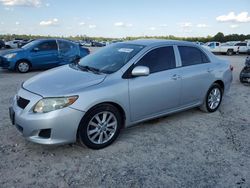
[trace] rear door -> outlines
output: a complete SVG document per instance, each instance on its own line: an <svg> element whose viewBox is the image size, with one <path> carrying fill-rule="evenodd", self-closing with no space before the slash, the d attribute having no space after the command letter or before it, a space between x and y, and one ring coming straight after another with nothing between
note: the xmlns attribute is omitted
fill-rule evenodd
<svg viewBox="0 0 250 188"><path fill-rule="evenodd" d="M60 61L60 65L68 64L74 61L79 55L79 49L78 45L72 42L60 40L58 40L59 52Z"/></svg>
<svg viewBox="0 0 250 188"><path fill-rule="evenodd" d="M213 81L214 76L213 75L213 66L206 54L203 51L196 47L190 46L178 46L181 62L180 73L182 78L181 101L181 106L185 107L190 105L194 105L203 101L208 89Z"/></svg>
<svg viewBox="0 0 250 188"><path fill-rule="evenodd" d="M32 64L33 67L36 68L49 68L57 66L59 62L58 51L58 47L56 41L57 40L45 40L47 41L43 41L36 45L30 52L30 57Z"/></svg>
<svg viewBox="0 0 250 188"><path fill-rule="evenodd" d="M238 49L239 53L246 53L248 49L247 47L247 43L243 42L239 43L238 43L234 46L238 46Z"/></svg>
<svg viewBox="0 0 250 188"><path fill-rule="evenodd" d="M179 77L179 70L176 66L176 61L173 46L166 46L153 49L141 58L135 66L147 66L150 70L150 74L147 76L135 77L129 79L129 86L130 108L131 115L132 121L136 121L140 120L157 115L172 109L176 108L179 104L180 94L181 80Z"/></svg>

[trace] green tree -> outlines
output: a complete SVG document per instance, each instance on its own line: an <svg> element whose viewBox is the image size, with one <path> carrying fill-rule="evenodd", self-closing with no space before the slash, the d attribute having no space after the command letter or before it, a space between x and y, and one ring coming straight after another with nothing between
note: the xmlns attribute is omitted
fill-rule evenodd
<svg viewBox="0 0 250 188"><path fill-rule="evenodd" d="M225 38L223 33L222 32L218 32L213 38L214 41L223 42L225 42Z"/></svg>

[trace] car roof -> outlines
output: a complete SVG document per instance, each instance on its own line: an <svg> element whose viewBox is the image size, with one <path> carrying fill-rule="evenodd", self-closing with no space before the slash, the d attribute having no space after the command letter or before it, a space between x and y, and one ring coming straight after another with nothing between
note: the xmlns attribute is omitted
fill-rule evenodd
<svg viewBox="0 0 250 188"><path fill-rule="evenodd" d="M162 45L164 44L165 45L193 45L196 45L191 42L185 41L172 40L156 39L137 39L139 40L126 41L122 43L131 44L147 46L151 46Z"/></svg>
<svg viewBox="0 0 250 188"><path fill-rule="evenodd" d="M40 41L38 42L43 41L56 40L65 41L75 43L77 42L66 39L56 38L41 38L39 39L33 39L36 41Z"/></svg>

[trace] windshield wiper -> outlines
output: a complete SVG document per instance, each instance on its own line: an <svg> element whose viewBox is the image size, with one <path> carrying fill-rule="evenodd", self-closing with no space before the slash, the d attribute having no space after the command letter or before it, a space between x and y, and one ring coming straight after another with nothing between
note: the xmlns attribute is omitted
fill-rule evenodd
<svg viewBox="0 0 250 188"><path fill-rule="evenodd" d="M98 69L93 67L87 66L83 66L78 64L78 67L82 70L87 71L85 70L90 71L94 73L97 74L103 73Z"/></svg>

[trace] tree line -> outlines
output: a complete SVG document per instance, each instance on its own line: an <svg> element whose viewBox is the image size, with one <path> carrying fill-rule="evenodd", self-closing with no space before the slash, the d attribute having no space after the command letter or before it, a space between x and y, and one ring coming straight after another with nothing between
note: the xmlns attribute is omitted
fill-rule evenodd
<svg viewBox="0 0 250 188"><path fill-rule="evenodd" d="M47 35L49 36L33 35L27 35L7 34L0 34L0 39L3 39L7 41L9 40L18 39L22 39L26 40L30 39L47 38L62 38L72 40L91 40L102 41L121 40L132 40L144 38L148 39L151 38L161 39L176 40L182 40L194 42L198 41L203 42L217 41L220 42L235 41L239 41L250 40L250 34L246 35L242 34L233 34L225 35L221 32L218 32L217 34L213 36L201 37L177 37L172 35L164 36L143 36L135 37L115 38L95 37L89 37L85 35L70 36L68 37L60 36L62 37Z"/></svg>

